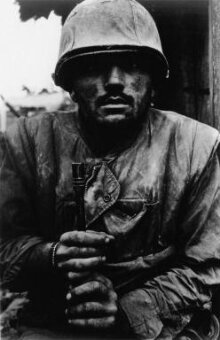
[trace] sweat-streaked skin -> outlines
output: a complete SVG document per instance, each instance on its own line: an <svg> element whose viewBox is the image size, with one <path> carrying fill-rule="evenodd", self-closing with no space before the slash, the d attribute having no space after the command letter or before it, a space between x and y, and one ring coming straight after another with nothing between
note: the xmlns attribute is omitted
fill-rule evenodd
<svg viewBox="0 0 220 340"><path fill-rule="evenodd" d="M135 59L134 55L116 55L111 55L99 57L95 56L87 60L78 70L73 79L72 83L72 87L77 99L80 109L81 114L86 118L92 119L99 124L110 125L117 124L124 121L137 119L142 114L149 103L151 95L151 79L147 67L143 67L142 63L139 59Z"/></svg>
<svg viewBox="0 0 220 340"><path fill-rule="evenodd" d="M114 54L90 57L83 59L76 69L73 69L73 77L72 77L70 94L73 100L76 100L79 106L79 117L83 131L90 148L93 143L97 143L97 149L101 148L105 143L107 146L106 150L118 144L123 144L126 140L131 139L133 134L137 133L138 129L147 113L152 97L152 82L149 69L152 68L145 58L145 64L139 55L135 54L123 54Z"/></svg>

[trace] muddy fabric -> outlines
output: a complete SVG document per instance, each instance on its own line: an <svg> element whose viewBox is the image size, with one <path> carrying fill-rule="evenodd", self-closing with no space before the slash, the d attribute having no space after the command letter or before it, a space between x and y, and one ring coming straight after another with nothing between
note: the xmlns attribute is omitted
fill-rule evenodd
<svg viewBox="0 0 220 340"><path fill-rule="evenodd" d="M47 272L31 273L26 270L29 255L37 245L46 242L57 240L63 232L74 229L73 191L71 173L71 162L85 162L87 166L85 199L86 230L92 229L109 233L115 236L116 241L108 255L108 262L100 270L112 280L115 288L119 295L121 307L125 312L134 331L139 337L141 332L145 337L151 326L165 334L164 327L177 334L188 322L196 309L210 308L214 287L220 283L220 227L220 193L219 189L220 177L219 161L218 157L219 133L210 127L172 112L167 112L151 109L148 114L142 131L130 147L115 154L108 155L102 159L96 158L82 138L77 122L77 112L61 112L46 114L27 119L23 118L5 135L3 147L4 155L0 176L0 184L1 264L2 284L13 289L28 289L30 293L31 303L27 316L35 309L35 324L55 323L64 320L64 308L65 284L56 273ZM157 321L159 326L153 326Z"/></svg>

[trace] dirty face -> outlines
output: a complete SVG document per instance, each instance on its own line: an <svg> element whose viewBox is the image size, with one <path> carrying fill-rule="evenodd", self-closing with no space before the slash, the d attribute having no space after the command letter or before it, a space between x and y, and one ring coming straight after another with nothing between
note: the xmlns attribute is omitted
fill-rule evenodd
<svg viewBox="0 0 220 340"><path fill-rule="evenodd" d="M143 66L143 61L134 53L123 53L119 54L113 54L98 56L90 56L81 59L80 64L74 72L71 88L72 88L72 94L79 104L80 115L83 115L83 122L90 122L107 126L117 126L127 122L137 121L143 114L147 114L147 110L150 102L152 89L151 83L151 78L148 67Z"/></svg>

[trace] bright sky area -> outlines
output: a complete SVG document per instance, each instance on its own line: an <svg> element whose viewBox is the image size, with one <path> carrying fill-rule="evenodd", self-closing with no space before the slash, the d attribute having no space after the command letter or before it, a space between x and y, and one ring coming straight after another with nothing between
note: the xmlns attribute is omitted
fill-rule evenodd
<svg viewBox="0 0 220 340"><path fill-rule="evenodd" d="M0 0L0 93L8 98L22 95L22 86L25 85L32 91L37 92L44 88L53 90L54 86L51 78L57 58L61 27L61 18L57 16L52 12L48 19L42 18L36 20L32 19L25 22L21 22L19 14L19 7L14 0Z"/></svg>

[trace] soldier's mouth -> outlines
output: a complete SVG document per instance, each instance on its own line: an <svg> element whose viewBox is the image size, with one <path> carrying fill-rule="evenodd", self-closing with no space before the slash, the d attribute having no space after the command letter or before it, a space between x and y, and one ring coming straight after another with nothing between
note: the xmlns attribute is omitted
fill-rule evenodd
<svg viewBox="0 0 220 340"><path fill-rule="evenodd" d="M129 106L128 104L116 103L109 103L102 106L103 107L107 109L109 108L116 109L124 108Z"/></svg>
<svg viewBox="0 0 220 340"><path fill-rule="evenodd" d="M102 103L105 105L128 105L128 102L123 98L119 96L113 96L106 98L106 100Z"/></svg>
<svg viewBox="0 0 220 340"><path fill-rule="evenodd" d="M123 110L125 110L131 105L125 99L119 96L112 96L105 99L100 106L107 111L115 112L115 113L119 112Z"/></svg>

